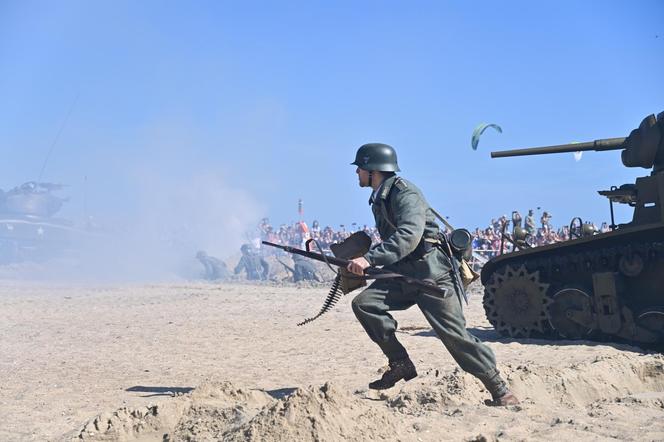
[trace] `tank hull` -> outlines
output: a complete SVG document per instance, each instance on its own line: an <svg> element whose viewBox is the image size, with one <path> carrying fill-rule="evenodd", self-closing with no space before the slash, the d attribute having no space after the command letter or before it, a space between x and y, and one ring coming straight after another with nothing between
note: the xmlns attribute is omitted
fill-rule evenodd
<svg viewBox="0 0 664 442"><path fill-rule="evenodd" d="M502 255L492 259L482 268L481 279L485 287L484 304L488 319L501 334L514 337L536 337L577 339L618 340L641 344L663 345L664 341L664 222L624 228L605 233Z"/></svg>
<svg viewBox="0 0 664 442"><path fill-rule="evenodd" d="M58 219L27 216L6 215L0 215L0 264L12 263L26 261L43 261L61 255L70 249L73 239L82 234L67 221Z"/></svg>

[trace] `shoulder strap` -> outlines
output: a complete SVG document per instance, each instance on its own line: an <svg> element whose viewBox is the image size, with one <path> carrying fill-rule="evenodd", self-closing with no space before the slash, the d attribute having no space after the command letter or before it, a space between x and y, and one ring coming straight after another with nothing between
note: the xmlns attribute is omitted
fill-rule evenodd
<svg viewBox="0 0 664 442"><path fill-rule="evenodd" d="M386 207L387 195L383 195L381 207L381 211L382 215L387 222L393 229L397 229L396 225L392 222ZM430 206L429 208L437 219L439 219L445 226L451 230L455 230L453 226L445 219L434 209ZM407 184L398 177L393 185L398 188L396 189L402 190L407 188Z"/></svg>
<svg viewBox="0 0 664 442"><path fill-rule="evenodd" d="M387 222L393 229L397 228L391 220L387 211L385 203L385 200L383 200L381 206L381 211L382 215ZM453 226L446 220L433 208L429 207L432 212L443 224L451 230L455 230Z"/></svg>
<svg viewBox="0 0 664 442"><path fill-rule="evenodd" d="M398 190L404 190L408 186L403 182L400 177L396 177L396 178L393 184L389 189L385 188L381 191L380 199L380 203L381 213L383 217L388 224L392 229L397 230L397 228L394 222L392 222L391 217L388 212L386 205L387 205L388 197L392 192L392 190L395 186Z"/></svg>

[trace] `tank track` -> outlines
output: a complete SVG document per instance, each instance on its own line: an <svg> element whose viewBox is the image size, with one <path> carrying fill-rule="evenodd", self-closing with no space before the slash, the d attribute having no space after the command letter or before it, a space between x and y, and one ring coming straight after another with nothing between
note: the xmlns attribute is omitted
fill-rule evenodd
<svg viewBox="0 0 664 442"><path fill-rule="evenodd" d="M664 285L652 283L664 279L664 242L641 241L626 245L581 250L572 246L521 256L508 257L498 264L486 280L483 303L487 318L498 332L507 337L518 338L576 339L580 338L598 340L629 340L597 330L596 321L590 319L598 316L592 301L593 291L593 274L605 272L619 273L629 284L628 295L617 294L623 321L629 321L659 336L658 343L664 342ZM578 316L576 320L570 319L570 310L573 316ZM588 318L588 324L578 318ZM640 270L639 277L633 273Z"/></svg>

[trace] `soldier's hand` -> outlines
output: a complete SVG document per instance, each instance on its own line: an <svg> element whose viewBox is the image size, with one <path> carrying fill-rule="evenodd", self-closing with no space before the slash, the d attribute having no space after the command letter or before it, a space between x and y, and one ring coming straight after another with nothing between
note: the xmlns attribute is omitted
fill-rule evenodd
<svg viewBox="0 0 664 442"><path fill-rule="evenodd" d="M348 265L347 270L354 274L359 275L364 275L364 269L369 268L370 264L364 257L360 257L350 260Z"/></svg>

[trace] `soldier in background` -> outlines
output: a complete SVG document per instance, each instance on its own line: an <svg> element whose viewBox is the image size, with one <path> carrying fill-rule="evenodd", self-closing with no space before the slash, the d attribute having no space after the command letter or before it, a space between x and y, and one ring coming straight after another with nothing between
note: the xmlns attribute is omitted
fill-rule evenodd
<svg viewBox="0 0 664 442"><path fill-rule="evenodd" d="M269 263L264 258L253 251L250 244L243 244L241 247L242 256L234 271L235 274L239 274L244 270L246 273L247 280L267 280L269 273Z"/></svg>
<svg viewBox="0 0 664 442"><path fill-rule="evenodd" d="M293 280L294 282L305 281L313 281L322 282L323 280L317 274L313 265L311 261L297 254L293 254L292 257L294 263Z"/></svg>
<svg viewBox="0 0 664 442"><path fill-rule="evenodd" d="M204 268L204 279L211 281L227 280L230 275L225 262L215 257L209 255L204 251L198 251L195 257L200 261Z"/></svg>

